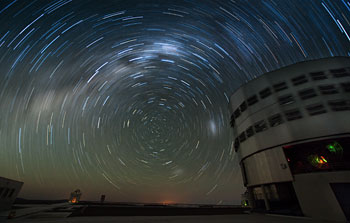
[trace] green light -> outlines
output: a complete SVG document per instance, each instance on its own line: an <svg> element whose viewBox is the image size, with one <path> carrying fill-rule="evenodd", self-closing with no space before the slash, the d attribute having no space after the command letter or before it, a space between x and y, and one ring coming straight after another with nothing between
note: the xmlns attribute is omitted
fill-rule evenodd
<svg viewBox="0 0 350 223"><path fill-rule="evenodd" d="M315 167L320 168L324 165L328 163L328 161L322 156L314 155L310 155L308 158L309 161L311 165Z"/></svg>
<svg viewBox="0 0 350 223"><path fill-rule="evenodd" d="M333 143L329 144L326 146L328 150L332 153L343 153L343 149L342 147L338 142L334 141Z"/></svg>

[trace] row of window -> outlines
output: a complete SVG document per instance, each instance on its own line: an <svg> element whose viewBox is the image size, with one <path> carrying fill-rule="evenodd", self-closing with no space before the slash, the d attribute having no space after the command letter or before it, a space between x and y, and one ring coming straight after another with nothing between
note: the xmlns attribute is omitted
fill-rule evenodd
<svg viewBox="0 0 350 223"><path fill-rule="evenodd" d="M0 199L10 198L14 195L15 189L12 188L0 187Z"/></svg>
<svg viewBox="0 0 350 223"><path fill-rule="evenodd" d="M341 85L337 86L332 84L322 85L318 86L318 89L316 90L313 88L308 88L298 91L298 94L301 100L306 100L317 96L321 94L322 95L330 95L340 93L340 87L344 93L350 92L350 82L344 82L339 84ZM259 101L258 100L257 95L254 95L242 103L234 112L231 116L231 126L234 127L235 123L235 119L239 117L240 116L242 112L246 110L248 106L250 106L254 104ZM280 105L286 105L291 104L295 102L295 100L292 94L287 94L289 95L285 95L278 97L278 101Z"/></svg>
<svg viewBox="0 0 350 223"><path fill-rule="evenodd" d="M322 85L318 86L318 91L313 88L301 89L303 90L298 91L298 95L301 100L306 100L321 95L330 95L340 93L339 89L334 85L332 84L328 84L330 85ZM280 105L286 105L291 104L295 102L294 98L292 94L288 94L288 95L279 96L278 101ZM350 82L346 83L341 83L340 85L345 93L350 92Z"/></svg>
<svg viewBox="0 0 350 223"><path fill-rule="evenodd" d="M258 133L266 130L270 127L274 127L282 124L288 121L292 121L303 118L302 112L297 108L288 110L281 114L276 114L272 115L265 120L260 121L255 123L237 136L235 140L234 145L236 152L240 144L250 137ZM345 111L350 110L350 100L345 100L341 99L339 100L333 100L328 102L329 107L331 111ZM305 109L309 115L309 116L313 116L323 114L327 112L326 107L321 103L318 103L306 106Z"/></svg>
<svg viewBox="0 0 350 223"><path fill-rule="evenodd" d="M346 68L342 68L338 69L333 69L329 70L329 74L323 71L309 73L308 76L304 74L290 79L293 86L296 86L301 85L310 81L310 79L314 81L317 81L327 79L332 77L335 78L350 77L350 72L349 70L348 72ZM262 99L266 98L272 94L272 88L273 89L275 93L288 89L288 85L287 82L281 82L276 84L275 84L271 87L273 88L268 87L264 89L259 92L260 99ZM258 95L254 95L250 97L239 106L235 111L233 115L235 119L236 118L241 115L240 114L240 113L245 111L247 107L252 105L258 102ZM348 82L347 89L349 89L349 84Z"/></svg>

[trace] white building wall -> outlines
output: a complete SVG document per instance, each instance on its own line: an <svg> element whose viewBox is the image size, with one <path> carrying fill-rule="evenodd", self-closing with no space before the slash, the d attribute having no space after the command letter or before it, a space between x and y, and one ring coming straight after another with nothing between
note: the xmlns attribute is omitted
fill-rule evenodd
<svg viewBox="0 0 350 223"><path fill-rule="evenodd" d="M249 157L243 161L245 167L246 178L248 187L258 185L271 183L292 181L293 179L289 169L288 163L286 161L282 148L278 147L279 148L270 149L253 155Z"/></svg>
<svg viewBox="0 0 350 223"><path fill-rule="evenodd" d="M294 176L295 180L293 183L299 202L305 216L311 217L315 219L322 220L327 219L333 222L347 222L345 217L338 201L330 186L330 183L350 183L350 171L338 171L336 172L323 172L317 173L299 174Z"/></svg>

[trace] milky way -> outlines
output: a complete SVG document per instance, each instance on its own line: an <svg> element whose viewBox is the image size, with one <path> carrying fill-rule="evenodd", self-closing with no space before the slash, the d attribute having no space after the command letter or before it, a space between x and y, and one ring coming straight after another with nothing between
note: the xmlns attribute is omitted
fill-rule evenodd
<svg viewBox="0 0 350 223"><path fill-rule="evenodd" d="M350 47L350 3L346 0L313 1L297 0L272 0L162 1L110 1L66 0L50 1L0 0L0 175L24 181L22 197L49 198L66 198L70 192L77 188L82 190L84 199L97 199L101 193L107 194L107 200L159 202L166 200L177 202L238 203L242 187L237 159L232 147L232 134L229 124L228 97L243 83L266 72L300 61L330 56L349 55Z"/></svg>

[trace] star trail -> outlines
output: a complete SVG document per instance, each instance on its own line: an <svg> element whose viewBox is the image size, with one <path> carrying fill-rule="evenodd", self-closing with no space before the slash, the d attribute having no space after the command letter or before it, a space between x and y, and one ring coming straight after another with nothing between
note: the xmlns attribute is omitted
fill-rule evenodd
<svg viewBox="0 0 350 223"><path fill-rule="evenodd" d="M229 123L228 98L242 84L266 72L300 61L332 56L350 56L350 2L346 0L311 1L299 0L228 0L196 1L192 0L164 1L149 0L145 1L67 0L48 1L0 0L0 176L18 179L25 183L20 196L31 198L67 198L70 192L78 188L82 190L83 199L99 199L99 194L106 194L107 200L126 201L160 202L164 200L193 203L238 203L243 189Z"/></svg>

